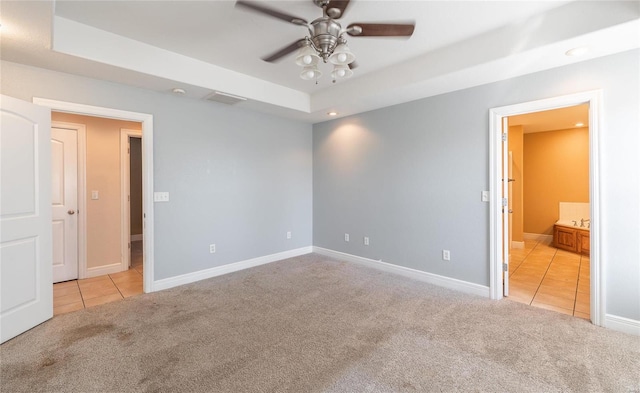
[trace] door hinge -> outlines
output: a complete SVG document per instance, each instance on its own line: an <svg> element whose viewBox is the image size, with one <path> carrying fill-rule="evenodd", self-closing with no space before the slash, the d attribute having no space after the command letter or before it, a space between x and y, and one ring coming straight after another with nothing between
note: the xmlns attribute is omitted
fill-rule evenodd
<svg viewBox="0 0 640 393"><path fill-rule="evenodd" d="M128 195L128 201L130 201L130 195Z"/></svg>
<svg viewBox="0 0 640 393"><path fill-rule="evenodd" d="M131 249L131 243L128 243L128 248Z"/></svg>
<svg viewBox="0 0 640 393"><path fill-rule="evenodd" d="M508 271L508 264L504 263L503 264L503 271L506 272Z"/></svg>
<svg viewBox="0 0 640 393"><path fill-rule="evenodd" d="M502 137L502 142L506 142L507 140L507 134L505 133L503 133L501 139Z"/></svg>
<svg viewBox="0 0 640 393"><path fill-rule="evenodd" d="M507 198L502 198L502 206L505 207L508 205L508 201Z"/></svg>

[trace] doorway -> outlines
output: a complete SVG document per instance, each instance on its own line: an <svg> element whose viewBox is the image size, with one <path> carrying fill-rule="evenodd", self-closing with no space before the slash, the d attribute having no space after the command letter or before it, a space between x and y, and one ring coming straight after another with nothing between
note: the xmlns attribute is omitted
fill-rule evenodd
<svg viewBox="0 0 640 393"><path fill-rule="evenodd" d="M50 108L53 111L64 113L75 114L127 121L140 123L144 138L142 142L142 180L143 220L144 231L143 236L144 257L143 266L143 293L154 292L153 283L154 255L153 250L153 225L154 221L153 206L153 116L149 114L125 111L114 109L40 98L33 98L34 104Z"/></svg>
<svg viewBox="0 0 640 393"><path fill-rule="evenodd" d="M119 300L142 293L143 286L142 223L142 176L141 143L142 135L140 123L99 117L55 112L51 113L52 121L53 236L54 252L54 315ZM137 244L131 242L130 223L136 223ZM139 265L130 271L132 250L137 252ZM131 166L130 138L137 140L137 149L133 150L134 162ZM82 168L78 175L62 176L76 168ZM85 136L81 139L75 137L79 129ZM131 220L133 202L135 219ZM65 184L63 192L58 184ZM81 179L76 186L74 179ZM77 200L77 208L73 206ZM130 173L133 168L134 176Z"/></svg>
<svg viewBox="0 0 640 393"><path fill-rule="evenodd" d="M589 243L590 216L589 201L589 133L588 124L589 110L588 103L559 109L508 116L509 185L508 189L509 215L509 299L526 304L590 320L590 266Z"/></svg>
<svg viewBox="0 0 640 393"><path fill-rule="evenodd" d="M509 225L508 214L503 214L503 208L508 208L508 174L503 172L503 150L508 151L503 142L503 124L508 122L507 118L511 116L588 104L589 108L589 160L590 230L590 257L588 261L590 276L590 286L589 303L591 322L600 326L604 323L605 307L602 275L603 267L598 253L600 243L599 226L599 165L598 158L601 104L602 91L591 91L569 95L490 109L490 196L491 200L490 209L490 290L492 299L500 299L508 295L509 285L509 248ZM506 134L504 138L508 144Z"/></svg>
<svg viewBox="0 0 640 393"><path fill-rule="evenodd" d="M141 264L143 257L143 251L142 247L143 237L142 168L142 143L143 135L139 129L120 128L120 158L122 199L121 203L122 209L122 248L123 262L122 271L132 268L134 262L136 262L136 268L142 268Z"/></svg>

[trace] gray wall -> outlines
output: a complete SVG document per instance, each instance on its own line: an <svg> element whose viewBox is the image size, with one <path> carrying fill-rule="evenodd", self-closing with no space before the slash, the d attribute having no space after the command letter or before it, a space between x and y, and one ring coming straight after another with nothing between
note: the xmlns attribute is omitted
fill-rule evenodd
<svg viewBox="0 0 640 393"><path fill-rule="evenodd" d="M31 102L33 96L152 114L154 126L154 186L156 191L169 191L170 203L155 203L155 280L312 245L312 150L311 125L215 103L184 98L116 84L3 62L1 79L2 93ZM217 253L209 254L209 243L217 243ZM286 240L286 231L292 231L292 240Z"/></svg>
<svg viewBox="0 0 640 393"><path fill-rule="evenodd" d="M313 132L313 226L314 245L488 286L489 282L489 204L480 201L480 191L489 189L489 108L497 107L595 89L602 89L604 118L601 134L601 219L602 241L601 263L605 266L607 313L640 321L640 149L639 50L620 54L408 103L314 125ZM451 249L451 262L441 261L441 249ZM370 246L363 246L362 236L370 236ZM344 242L344 233L350 233L351 242Z"/></svg>

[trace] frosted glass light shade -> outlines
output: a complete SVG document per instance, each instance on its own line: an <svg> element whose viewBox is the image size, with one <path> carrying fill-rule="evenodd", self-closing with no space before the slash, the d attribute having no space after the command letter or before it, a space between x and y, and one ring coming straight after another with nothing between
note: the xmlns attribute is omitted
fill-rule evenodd
<svg viewBox="0 0 640 393"><path fill-rule="evenodd" d="M300 48L296 57L296 64L303 67L308 66L316 65L319 61L320 57L317 55L316 51L307 44Z"/></svg>
<svg viewBox="0 0 640 393"><path fill-rule="evenodd" d="M333 70L331 74L331 76L334 80L338 79L342 79L351 77L353 75L353 71L346 65L335 65Z"/></svg>
<svg viewBox="0 0 640 393"><path fill-rule="evenodd" d="M353 54L345 43L342 43L337 45L332 54L329 58L329 60L332 64L341 65L347 65L351 63L355 60L355 55Z"/></svg>
<svg viewBox="0 0 640 393"><path fill-rule="evenodd" d="M316 65L312 65L310 66L306 66L304 67L302 73L301 71L300 77L305 80L314 80L319 78L322 74L319 70Z"/></svg>

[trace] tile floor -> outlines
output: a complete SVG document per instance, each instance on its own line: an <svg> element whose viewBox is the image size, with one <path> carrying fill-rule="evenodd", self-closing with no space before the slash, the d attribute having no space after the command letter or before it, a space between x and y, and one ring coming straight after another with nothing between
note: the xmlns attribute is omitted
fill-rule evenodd
<svg viewBox="0 0 640 393"><path fill-rule="evenodd" d="M128 271L85 279L68 281L54 284L54 316L61 314L115 301L142 293L143 286L142 241L132 242L131 260L132 264Z"/></svg>
<svg viewBox="0 0 640 393"><path fill-rule="evenodd" d="M510 255L510 286L508 299L590 320L590 257L554 248L549 242L541 241L525 241L525 249L512 249Z"/></svg>

